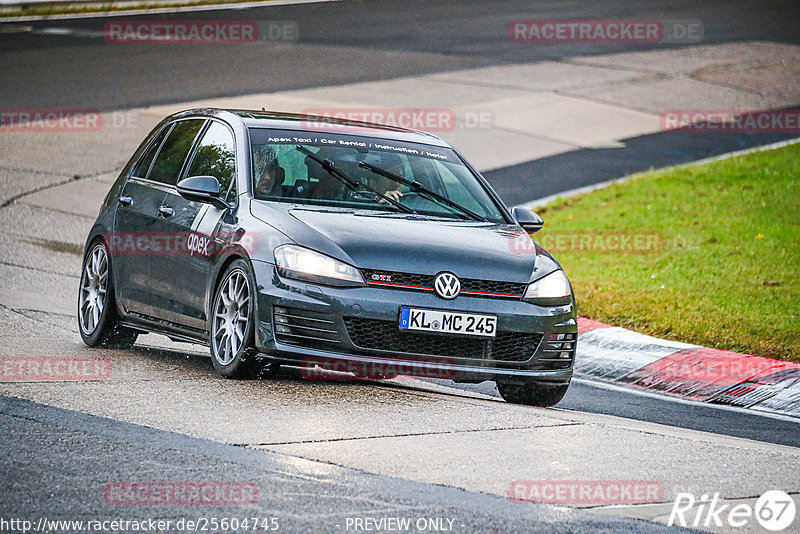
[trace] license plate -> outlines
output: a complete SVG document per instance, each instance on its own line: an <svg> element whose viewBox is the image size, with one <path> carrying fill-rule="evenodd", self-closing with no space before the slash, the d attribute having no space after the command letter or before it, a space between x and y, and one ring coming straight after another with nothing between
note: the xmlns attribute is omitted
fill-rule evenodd
<svg viewBox="0 0 800 534"><path fill-rule="evenodd" d="M399 329L404 330L410 330L458 334L488 337L495 337L496 331L497 317L492 315L484 315L445 311L400 307Z"/></svg>

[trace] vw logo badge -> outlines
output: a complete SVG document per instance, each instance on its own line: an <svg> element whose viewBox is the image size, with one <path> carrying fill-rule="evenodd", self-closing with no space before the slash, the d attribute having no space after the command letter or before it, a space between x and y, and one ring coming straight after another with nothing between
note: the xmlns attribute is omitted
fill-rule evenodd
<svg viewBox="0 0 800 534"><path fill-rule="evenodd" d="M434 280L434 288L437 295L444 299L453 299L457 297L461 290L461 285L459 279L453 274L448 272L444 272L437 275Z"/></svg>

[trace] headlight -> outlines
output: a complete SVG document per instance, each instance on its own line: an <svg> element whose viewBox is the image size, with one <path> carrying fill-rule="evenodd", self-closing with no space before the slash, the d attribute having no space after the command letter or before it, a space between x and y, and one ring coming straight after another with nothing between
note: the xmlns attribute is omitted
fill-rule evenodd
<svg viewBox="0 0 800 534"><path fill-rule="evenodd" d="M570 299L571 295L570 285L567 277L562 270L557 270L530 284L529 284L523 297L524 300L543 305L558 305L567 303Z"/></svg>
<svg viewBox="0 0 800 534"><path fill-rule="evenodd" d="M279 274L284 277L332 286L349 287L366 285L363 278L356 268L325 255L296 245L283 245L276 248L274 252L276 266Z"/></svg>

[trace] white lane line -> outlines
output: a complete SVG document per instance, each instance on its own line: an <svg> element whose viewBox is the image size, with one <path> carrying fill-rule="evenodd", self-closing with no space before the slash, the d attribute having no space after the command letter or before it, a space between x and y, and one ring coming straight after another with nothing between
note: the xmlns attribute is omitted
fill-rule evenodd
<svg viewBox="0 0 800 534"><path fill-rule="evenodd" d="M109 11L103 12L23 16L13 17L0 17L0 23L11 22L27 22L47 20L63 20L97 18L106 18L141 15L146 14L164 14L190 12L197 12L221 10L241 10L253 8L302 4L330 2L336 2L342 0L259 0L259 1L223 4L217 4L194 6L136 9L121 11Z"/></svg>
<svg viewBox="0 0 800 534"><path fill-rule="evenodd" d="M792 139L727 153L677 165L644 171L626 176L591 185L573 189L529 201L517 206L520 207L534 210L537 208L545 205L559 198L567 198L610 186L610 185L623 183L642 176L656 172L684 169L712 162L725 160L735 157L752 153L780 148L794 144L800 143L800 137Z"/></svg>
<svg viewBox="0 0 800 534"><path fill-rule="evenodd" d="M712 408L718 410L729 411L771 418L783 421L791 422L800 424L800 418L774 413L727 405L706 403L699 401L690 400L652 392L642 389L634 388L582 378L574 377L572 380L578 383L607 390L641 396L655 399L663 401L668 401L681 404Z"/></svg>

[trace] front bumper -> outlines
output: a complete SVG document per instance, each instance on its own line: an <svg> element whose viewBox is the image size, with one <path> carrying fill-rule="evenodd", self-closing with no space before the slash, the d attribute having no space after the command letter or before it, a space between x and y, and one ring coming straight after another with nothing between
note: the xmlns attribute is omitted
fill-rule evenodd
<svg viewBox="0 0 800 534"><path fill-rule="evenodd" d="M462 296L452 300L443 300L431 293L380 288L373 286L354 288L325 287L279 277L273 263L253 261L258 291L257 300L256 347L262 355L284 364L306 367L325 362L347 362L346 369L386 369L413 376L447 378L457 381L476 382L487 380L522 383L528 382L567 383L573 374L577 329L575 302L563 306L551 307L537 306L520 300ZM497 315L497 336L492 340L467 336L399 331L398 325L400 306L405 306Z"/></svg>

